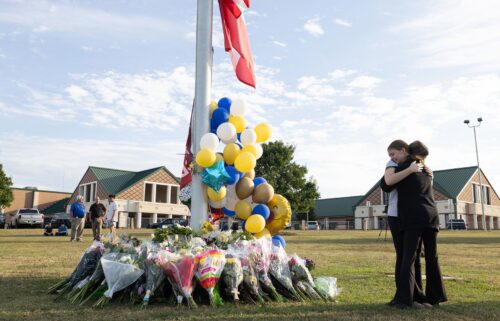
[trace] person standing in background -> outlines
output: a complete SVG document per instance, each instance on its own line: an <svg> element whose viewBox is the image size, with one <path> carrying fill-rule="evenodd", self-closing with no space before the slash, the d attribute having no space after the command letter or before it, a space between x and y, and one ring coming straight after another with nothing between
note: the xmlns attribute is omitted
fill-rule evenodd
<svg viewBox="0 0 500 321"><path fill-rule="evenodd" d="M118 215L117 206L114 200L115 200L115 195L111 193L108 197L108 199L109 205L107 211L107 218L106 216L107 223L108 228L109 226L110 232L110 240L111 240L115 237L116 233L116 227L118 219Z"/></svg>
<svg viewBox="0 0 500 321"><path fill-rule="evenodd" d="M84 228L85 218L85 206L83 203L83 198L80 194L76 198L76 202L73 203L70 208L70 212L72 216L71 229L71 236L70 241L73 242L75 241L80 242L82 238Z"/></svg>
<svg viewBox="0 0 500 321"><path fill-rule="evenodd" d="M95 241L100 241L102 229L103 218L106 214L106 210L105 206L101 203L100 202L100 198L97 196L95 200L95 203L92 204L89 210L91 222L92 222L92 227L93 237Z"/></svg>

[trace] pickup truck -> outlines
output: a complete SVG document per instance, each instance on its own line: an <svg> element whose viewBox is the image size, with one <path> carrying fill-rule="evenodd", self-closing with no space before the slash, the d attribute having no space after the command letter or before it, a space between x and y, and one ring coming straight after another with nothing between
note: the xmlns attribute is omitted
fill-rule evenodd
<svg viewBox="0 0 500 321"><path fill-rule="evenodd" d="M28 208L20 208L11 220L11 227L17 227L26 226L35 227L33 226L39 227L43 227L44 218L43 214L39 213L38 209Z"/></svg>

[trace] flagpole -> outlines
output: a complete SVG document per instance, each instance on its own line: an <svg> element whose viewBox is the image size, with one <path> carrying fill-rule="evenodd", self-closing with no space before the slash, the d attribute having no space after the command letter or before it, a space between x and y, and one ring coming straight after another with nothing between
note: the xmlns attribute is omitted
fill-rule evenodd
<svg viewBox="0 0 500 321"><path fill-rule="evenodd" d="M212 30L213 8L213 0L197 0L197 20L196 43L196 67L195 90L195 104L193 112L192 143L194 157L200 149L200 142L201 138L204 134L209 132L209 106L211 98L212 56ZM206 193L204 193L201 176L193 171L192 182L191 215L191 225L197 232L201 227L202 223L208 219L208 205Z"/></svg>

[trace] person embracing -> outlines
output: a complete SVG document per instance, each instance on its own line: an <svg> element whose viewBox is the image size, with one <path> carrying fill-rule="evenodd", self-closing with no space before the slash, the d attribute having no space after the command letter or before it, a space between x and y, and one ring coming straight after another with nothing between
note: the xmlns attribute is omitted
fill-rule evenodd
<svg viewBox="0 0 500 321"><path fill-rule="evenodd" d="M70 212L72 216L71 223L71 235L70 242L76 242L74 241L80 242L82 239L84 229L85 219L85 206L83 203L83 198L80 194L76 198L76 202L73 203L70 208Z"/></svg>

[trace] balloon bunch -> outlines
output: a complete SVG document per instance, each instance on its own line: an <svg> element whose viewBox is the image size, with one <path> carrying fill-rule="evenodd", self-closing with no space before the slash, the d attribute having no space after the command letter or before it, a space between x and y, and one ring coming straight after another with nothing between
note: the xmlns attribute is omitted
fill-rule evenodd
<svg viewBox="0 0 500 321"><path fill-rule="evenodd" d="M257 161L263 154L261 143L267 142L271 138L272 132L271 125L262 122L253 128L248 127L244 116L247 110L247 106L243 100L237 99L233 101L225 96L217 102L210 103L210 126L211 132L202 136L200 143L200 149L195 158L196 164L202 168L201 174L203 182L206 186L209 203L212 209L222 209L224 214L229 217L237 218L243 221L242 226L244 230L253 234L257 237L274 235L273 240L276 244L284 247L284 239L277 234L290 222L291 212L289 203L283 196L274 193L273 187L262 177L255 177L255 168Z"/></svg>

